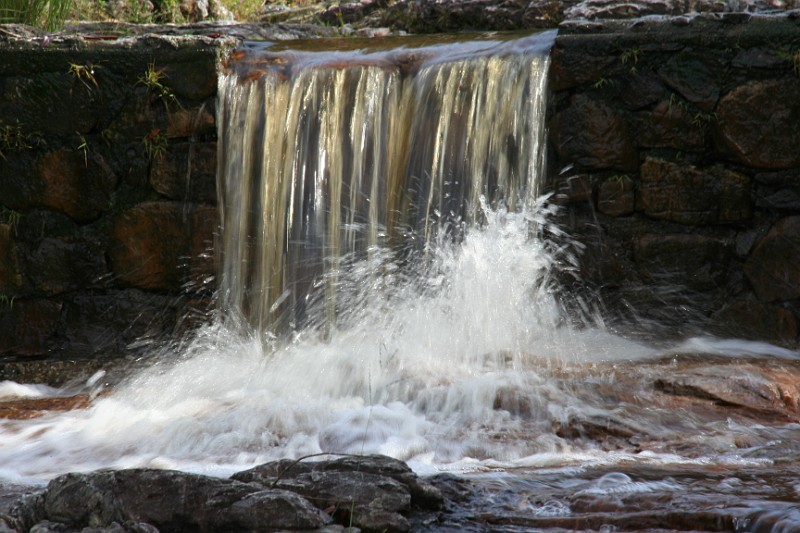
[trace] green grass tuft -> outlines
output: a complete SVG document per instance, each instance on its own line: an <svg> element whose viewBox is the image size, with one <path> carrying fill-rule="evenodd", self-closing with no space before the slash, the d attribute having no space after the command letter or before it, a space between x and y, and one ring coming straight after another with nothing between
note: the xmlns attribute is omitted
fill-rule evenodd
<svg viewBox="0 0 800 533"><path fill-rule="evenodd" d="M62 28L72 6L73 0L0 0L0 23L17 23L26 24L44 29L48 31L55 31Z"/></svg>

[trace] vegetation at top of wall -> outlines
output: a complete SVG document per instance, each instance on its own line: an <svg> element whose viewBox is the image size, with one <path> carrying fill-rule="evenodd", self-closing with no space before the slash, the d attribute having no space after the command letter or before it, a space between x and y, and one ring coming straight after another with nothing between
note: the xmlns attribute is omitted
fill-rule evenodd
<svg viewBox="0 0 800 533"><path fill-rule="evenodd" d="M61 28L68 16L72 7L73 0L0 0L0 23L20 23L40 27L49 31L53 31Z"/></svg>

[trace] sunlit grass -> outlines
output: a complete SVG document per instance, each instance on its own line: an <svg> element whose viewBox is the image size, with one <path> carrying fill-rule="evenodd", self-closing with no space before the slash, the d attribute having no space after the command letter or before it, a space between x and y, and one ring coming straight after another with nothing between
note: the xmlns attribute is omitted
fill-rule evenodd
<svg viewBox="0 0 800 533"><path fill-rule="evenodd" d="M72 0L0 0L0 23L19 23L32 25L50 31L56 30L62 27L72 5Z"/></svg>

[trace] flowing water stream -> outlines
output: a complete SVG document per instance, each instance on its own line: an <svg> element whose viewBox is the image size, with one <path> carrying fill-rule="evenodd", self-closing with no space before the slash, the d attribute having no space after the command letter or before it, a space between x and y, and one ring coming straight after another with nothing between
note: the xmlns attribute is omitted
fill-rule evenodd
<svg viewBox="0 0 800 533"><path fill-rule="evenodd" d="M218 318L186 340L167 347L150 369L137 373L86 408L23 421L0 420L0 479L10 483L40 483L64 472L152 465L223 476L269 460L320 453L383 453L406 461L419 473L453 472L474 480L472 504L459 527L515 532L536 529L601 529L794 530L800 527L800 430L785 391L768 378L790 382L799 375L796 352L762 344L704 338L665 348L627 340L604 327L595 301L579 301L558 283L574 273L581 248L551 222L554 209L536 186L544 168L544 121L548 52L553 33L512 39L489 36L466 42L402 42L378 50L353 40L348 51L323 49L328 43L301 46L255 45L239 53L219 79L219 187L222 222ZM55 396L64 391L0 383L0 396ZM702 381L709 397L680 394ZM733 395L749 390L754 399L742 407Z"/></svg>

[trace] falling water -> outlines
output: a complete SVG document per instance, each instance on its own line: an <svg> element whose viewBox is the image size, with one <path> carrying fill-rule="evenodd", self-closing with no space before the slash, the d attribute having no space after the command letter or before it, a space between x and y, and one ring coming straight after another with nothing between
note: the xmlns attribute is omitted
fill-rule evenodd
<svg viewBox="0 0 800 533"><path fill-rule="evenodd" d="M545 83L551 34L507 40L491 36L468 42L392 43L390 50L353 46L348 52L261 45L237 54L219 81L220 318L156 356L157 363L97 398L89 408L23 421L0 420L0 481L40 482L66 471L151 466L223 475L274 459L320 453L382 453L408 461L418 472L484 472L470 517L484 513L537 527L573 528L580 512L586 529L639 524L665 501L687 527L795 525L800 428L790 416L763 422L759 405L792 405L764 376L791 376L799 353L757 343L696 338L676 347L658 349L625 340L607 330L589 302L576 302L559 281L573 274L580 248L552 222L553 208L537 189L544 162ZM0 398L58 396L69 391L0 383ZM669 393L709 379L720 398L688 398ZM753 395L754 411L731 409L729 384ZM614 518L622 508L632 513L632 522ZM99 381L90 380L85 390L97 395Z"/></svg>
<svg viewBox="0 0 800 533"><path fill-rule="evenodd" d="M232 66L220 79L220 197L223 207L221 292L226 310L242 312L260 332L287 325L297 328L317 284L323 283L328 319L337 307L337 282L342 263L390 248L410 253L431 243L442 225L457 233L480 218L482 200L514 210L533 205L544 159L544 123L547 53L555 32L506 41L492 39L380 51L366 49L346 52L275 51L271 48L250 52L249 60Z"/></svg>

